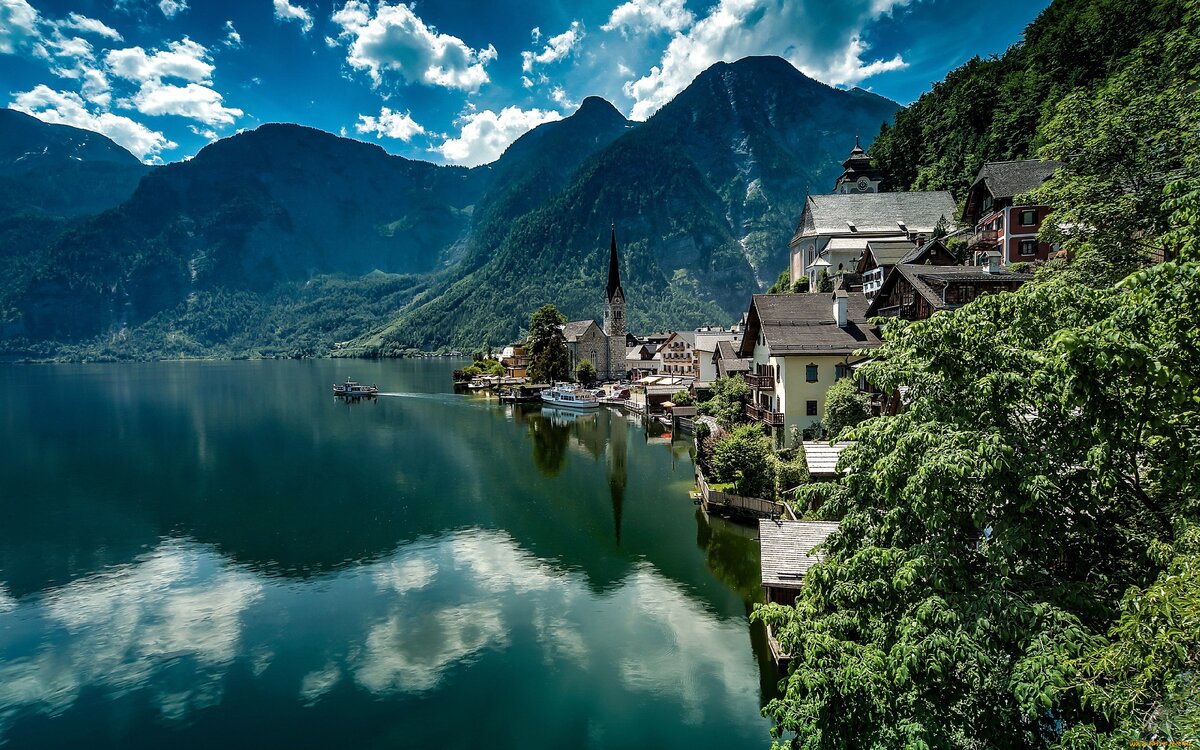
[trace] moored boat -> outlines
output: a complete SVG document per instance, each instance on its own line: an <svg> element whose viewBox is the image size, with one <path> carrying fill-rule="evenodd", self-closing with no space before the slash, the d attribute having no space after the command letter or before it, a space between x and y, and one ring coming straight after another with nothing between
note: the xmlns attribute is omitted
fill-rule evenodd
<svg viewBox="0 0 1200 750"><path fill-rule="evenodd" d="M541 397L543 402L553 406L577 409L593 409L599 407L599 401L593 393L585 389L569 386L555 386L542 392Z"/></svg>
<svg viewBox="0 0 1200 750"><path fill-rule="evenodd" d="M370 385L364 385L348 378L344 384L333 384L333 392L335 396L351 398L374 397L378 395L378 389L374 384Z"/></svg>

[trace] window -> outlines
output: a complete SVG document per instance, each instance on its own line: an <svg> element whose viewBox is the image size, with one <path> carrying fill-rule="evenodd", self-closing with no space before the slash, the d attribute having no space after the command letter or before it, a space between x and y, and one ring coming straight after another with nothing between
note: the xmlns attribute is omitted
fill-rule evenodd
<svg viewBox="0 0 1200 750"><path fill-rule="evenodd" d="M806 403L806 416L818 416L818 402L815 400L808 400Z"/></svg>
<svg viewBox="0 0 1200 750"><path fill-rule="evenodd" d="M818 366L815 364L808 364L806 367L806 381L811 383L812 382L818 382Z"/></svg>
<svg viewBox="0 0 1200 750"><path fill-rule="evenodd" d="M838 363L835 367L835 382L839 380L846 375L846 366Z"/></svg>
<svg viewBox="0 0 1200 750"><path fill-rule="evenodd" d="M1036 255L1038 248L1038 243L1036 239L1024 239L1020 241L1020 255L1025 256L1029 256Z"/></svg>
<svg viewBox="0 0 1200 750"><path fill-rule="evenodd" d="M1036 210L1022 210L1020 213L1020 222L1022 226L1032 226L1036 224L1037 220L1037 214Z"/></svg>

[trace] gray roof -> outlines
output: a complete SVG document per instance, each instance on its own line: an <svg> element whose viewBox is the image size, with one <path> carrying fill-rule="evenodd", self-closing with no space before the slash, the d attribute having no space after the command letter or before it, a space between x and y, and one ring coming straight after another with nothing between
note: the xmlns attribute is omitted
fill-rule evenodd
<svg viewBox="0 0 1200 750"><path fill-rule="evenodd" d="M866 246L878 265L890 266L900 262L915 250L915 243L905 240L892 240L869 240Z"/></svg>
<svg viewBox="0 0 1200 750"><path fill-rule="evenodd" d="M1061 166L1061 162L1048 160L1016 160L985 163L981 168L972 187L982 181L995 199L1011 198L1039 187L1044 182Z"/></svg>
<svg viewBox="0 0 1200 750"><path fill-rule="evenodd" d="M824 543L829 535L838 529L838 522L777 521L769 519L759 519L759 535L761 558L761 577L763 585L780 588L800 588L803 576L811 567L823 558L823 554L810 555L814 547Z"/></svg>
<svg viewBox="0 0 1200 750"><path fill-rule="evenodd" d="M797 355L848 355L859 349L877 347L881 343L877 330L866 322L867 300L861 292L839 292L847 297L847 325L843 328L835 324L833 295L824 293L775 294L753 295L749 321L740 354L747 356L751 353L760 329L765 334L766 342L774 356Z"/></svg>
<svg viewBox="0 0 1200 750"><path fill-rule="evenodd" d="M563 327L564 338L569 342L577 341L584 334L590 326L597 326L594 320L585 320L583 321L573 321L566 323Z"/></svg>
<svg viewBox="0 0 1200 750"><path fill-rule="evenodd" d="M836 465L842 450L853 443L849 442L833 443L804 441L803 445L805 450L806 462L811 477L818 478L837 477Z"/></svg>
<svg viewBox="0 0 1200 750"><path fill-rule="evenodd" d="M858 233L884 233L895 234L902 231L897 222L902 222L907 232L932 232L941 217L953 223L957 214L955 201L948 191L929 192L903 192L832 194L809 195L795 235L806 236L852 233L847 223L853 223Z"/></svg>

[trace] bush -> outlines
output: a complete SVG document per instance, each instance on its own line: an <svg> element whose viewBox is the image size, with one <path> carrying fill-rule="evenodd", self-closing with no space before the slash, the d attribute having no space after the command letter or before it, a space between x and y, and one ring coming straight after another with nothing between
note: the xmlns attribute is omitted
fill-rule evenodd
<svg viewBox="0 0 1200 750"><path fill-rule="evenodd" d="M776 497L784 500L783 494L809 481L810 477L807 466L806 456L802 442L792 451L788 451L793 454L787 459L780 457L776 470Z"/></svg>
<svg viewBox="0 0 1200 750"><path fill-rule="evenodd" d="M589 386L594 383L597 377L597 372L595 366L587 359L582 359L578 364L576 368L576 377L579 382L585 386Z"/></svg>
<svg viewBox="0 0 1200 750"><path fill-rule="evenodd" d="M825 405L824 424L829 436L834 440L846 428L859 424L871 416L869 401L865 394L860 392L854 379L847 377L843 377L830 387L826 395Z"/></svg>
<svg viewBox="0 0 1200 750"><path fill-rule="evenodd" d="M694 401L689 391L681 389L673 394L670 399L672 403L678 406L687 406L692 405Z"/></svg>
<svg viewBox="0 0 1200 750"><path fill-rule="evenodd" d="M771 441L758 424L740 425L715 444L711 461L714 480L724 482L734 482L738 494L750 497L773 497L775 488L775 466L777 462L772 450Z"/></svg>
<svg viewBox="0 0 1200 750"><path fill-rule="evenodd" d="M750 400L750 389L742 378L722 377L713 382L711 398L698 406L698 413L714 417L720 425L726 429L730 429L736 424L744 420L744 404Z"/></svg>

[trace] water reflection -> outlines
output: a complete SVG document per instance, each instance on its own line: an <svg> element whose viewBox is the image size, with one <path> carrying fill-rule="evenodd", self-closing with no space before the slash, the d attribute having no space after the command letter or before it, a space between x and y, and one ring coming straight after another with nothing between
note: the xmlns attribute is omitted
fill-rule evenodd
<svg viewBox="0 0 1200 750"><path fill-rule="evenodd" d="M556 418L560 411L547 409L541 413L531 413L526 415L528 433L532 440L534 464L543 475L550 477L557 476L561 470L566 457L566 451L570 436L572 425L561 418Z"/></svg>

